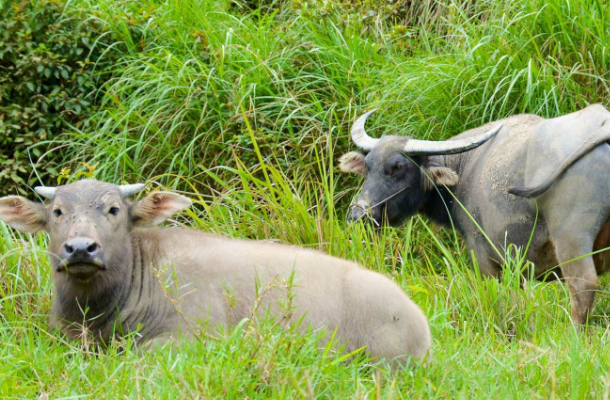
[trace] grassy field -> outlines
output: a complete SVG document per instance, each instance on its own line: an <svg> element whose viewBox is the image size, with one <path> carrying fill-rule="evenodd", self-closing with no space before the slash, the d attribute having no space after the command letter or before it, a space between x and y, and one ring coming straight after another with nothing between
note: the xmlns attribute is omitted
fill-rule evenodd
<svg viewBox="0 0 610 400"><path fill-rule="evenodd" d="M303 335L276 327L272 321L252 321L208 339L144 354L118 343L102 354L49 330L47 320L52 292L44 235L21 235L0 224L0 398L320 398L571 399L608 398L610 393L610 297L607 278L603 278L590 325L582 331L571 324L569 295L565 284L522 281L523 261L509 259L503 281L481 279L457 233L439 228L416 216L402 228L377 231L344 223L347 207L362 181L338 173L336 159L351 148L348 126L364 109L380 108L371 122L371 134L395 133L439 140L494 119L525 112L552 117L598 102L610 105L610 12L603 0L525 0L520 2L431 0L378 3L365 0L327 2L320 0L235 2L217 0L79 1L64 2L64 18L99 21L115 42L106 51L117 53L118 61L99 90L100 103L84 124L57 137L50 144L62 156L63 182L83 176L79 172L117 183L143 181L152 189L162 186L188 194L196 201L193 208L173 222L231 237L271 240L310 247L357 262L394 279L425 312L431 324L434 354L430 366L394 372L363 357L347 364L342 353L318 345L319 333Z"/></svg>

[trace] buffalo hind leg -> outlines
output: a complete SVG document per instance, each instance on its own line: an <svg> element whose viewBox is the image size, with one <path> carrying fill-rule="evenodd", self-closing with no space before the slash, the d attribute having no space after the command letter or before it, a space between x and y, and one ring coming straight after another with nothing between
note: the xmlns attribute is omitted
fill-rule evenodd
<svg viewBox="0 0 610 400"><path fill-rule="evenodd" d="M572 308L571 315L574 322L578 324L585 324L591 310L597 288L598 290L599 281L593 259L590 255L565 264L561 266L561 271L564 279L568 286L570 293ZM559 262L563 263L569 260L577 258L591 251L591 246L577 246L570 240L556 242L555 248Z"/></svg>

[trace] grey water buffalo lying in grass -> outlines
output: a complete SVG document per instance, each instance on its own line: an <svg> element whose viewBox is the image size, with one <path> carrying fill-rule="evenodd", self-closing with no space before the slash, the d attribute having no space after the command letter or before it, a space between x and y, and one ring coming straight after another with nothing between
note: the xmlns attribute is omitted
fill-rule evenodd
<svg viewBox="0 0 610 400"><path fill-rule="evenodd" d="M529 244L527 259L533 263L535 277L556 276L566 280L571 294L573 322L586 323L598 285L598 276L610 267L608 252L592 253L610 246L610 144L610 112L600 105L592 105L580 111L557 118L547 119L534 115L518 115L465 132L447 141L439 142L416 140L408 137L390 136L374 139L366 133L364 126L368 113L358 119L352 128L352 138L367 154L356 152L347 153L341 159L341 170L367 176L362 192L348 216L348 220L357 220L368 214L376 223L400 224L404 219L418 212L443 225L453 224L465 237L468 249L474 251L481 273L488 276L500 277L508 243L526 248Z"/></svg>
<svg viewBox="0 0 610 400"><path fill-rule="evenodd" d="M50 236L49 247L55 291L51 317L68 336L76 337L82 333L84 325L99 341L106 343L113 335L138 330L143 341L151 345L175 339L178 335L193 336L193 327L225 325L230 327L245 318L269 312L292 321L304 317L300 327L327 328L330 334L337 328L336 338L350 351L365 346L372 358L406 360L408 355L422 360L429 350L431 339L427 321L421 310L388 278L360 267L354 263L302 248L257 241L234 240L190 229L153 227L172 215L191 206L191 200L174 193L154 192L139 201L131 202L127 198L145 186L140 184L120 186L91 180L84 180L64 186L36 188L37 192L50 200L46 206L18 196L0 198L0 218L13 227L26 232L47 231Z"/></svg>

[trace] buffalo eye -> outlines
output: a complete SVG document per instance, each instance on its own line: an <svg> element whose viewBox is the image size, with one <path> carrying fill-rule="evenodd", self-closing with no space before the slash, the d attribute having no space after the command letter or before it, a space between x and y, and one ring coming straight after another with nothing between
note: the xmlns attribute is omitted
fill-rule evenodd
<svg viewBox="0 0 610 400"><path fill-rule="evenodd" d="M391 175L395 173L401 169L402 167L402 163L401 165L398 161L390 170L389 175Z"/></svg>
<svg viewBox="0 0 610 400"><path fill-rule="evenodd" d="M53 214L57 217L59 217L63 214L61 210L57 208L53 210Z"/></svg>
<svg viewBox="0 0 610 400"><path fill-rule="evenodd" d="M118 214L120 210L118 207L117 207L114 206L109 209L108 213L112 215L118 215Z"/></svg>

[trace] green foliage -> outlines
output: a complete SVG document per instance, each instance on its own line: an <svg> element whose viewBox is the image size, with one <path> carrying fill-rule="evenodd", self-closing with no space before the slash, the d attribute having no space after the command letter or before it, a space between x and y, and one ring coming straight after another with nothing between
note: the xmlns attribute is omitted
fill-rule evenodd
<svg viewBox="0 0 610 400"><path fill-rule="evenodd" d="M34 0L19 2L7 1L1 9L0 30L0 150L0 195L14 192L27 193L27 186L46 181L58 174L57 167L62 161L62 150L51 150L48 141L75 127L81 129L85 117L89 114L98 98L97 93L116 59L116 54L107 49L110 38L102 35L103 27L99 20L91 18L83 20L72 19L70 13L64 13L64 2L44 0ZM36 174L31 168L36 164Z"/></svg>

